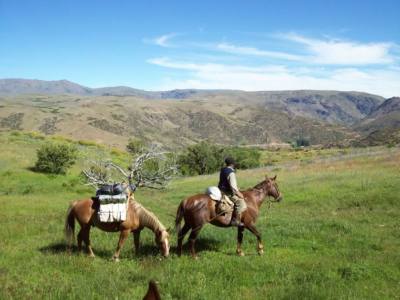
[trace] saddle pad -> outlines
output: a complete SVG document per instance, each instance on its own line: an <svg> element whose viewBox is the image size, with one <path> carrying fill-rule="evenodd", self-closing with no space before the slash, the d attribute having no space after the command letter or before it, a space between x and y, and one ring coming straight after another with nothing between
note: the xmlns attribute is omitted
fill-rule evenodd
<svg viewBox="0 0 400 300"><path fill-rule="evenodd" d="M215 201L221 201L222 199L222 194L219 188L215 186L210 186L212 187L208 187L205 192L208 196Z"/></svg>
<svg viewBox="0 0 400 300"><path fill-rule="evenodd" d="M106 204L119 203L126 203L128 198L126 194L122 193L123 194L115 195L98 195L97 197L100 202L100 205Z"/></svg>
<svg viewBox="0 0 400 300"><path fill-rule="evenodd" d="M100 222L116 222L125 221L126 219L127 213L128 203L112 203L110 204L101 204L97 213Z"/></svg>

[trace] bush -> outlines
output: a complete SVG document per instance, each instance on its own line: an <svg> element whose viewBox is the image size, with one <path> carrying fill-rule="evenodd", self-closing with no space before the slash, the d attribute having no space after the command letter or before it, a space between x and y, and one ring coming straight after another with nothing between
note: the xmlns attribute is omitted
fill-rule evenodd
<svg viewBox="0 0 400 300"><path fill-rule="evenodd" d="M259 167L260 165L261 152L258 149L254 148L250 148L232 147L234 148L229 148L224 151L224 156L230 156L234 158L237 164L237 168L243 169L247 169Z"/></svg>
<svg viewBox="0 0 400 300"><path fill-rule="evenodd" d="M304 146L305 147L310 146L310 141L308 139L302 138L298 138L296 141L296 147L300 147Z"/></svg>
<svg viewBox="0 0 400 300"><path fill-rule="evenodd" d="M204 141L197 144L190 146L186 149L185 153L181 154L178 159L178 164L180 168L183 175L196 175L209 174L214 172L218 170L223 162L223 149L215 145Z"/></svg>
<svg viewBox="0 0 400 300"><path fill-rule="evenodd" d="M74 164L77 157L77 149L74 147L67 144L57 143L53 143L49 144L44 144L41 148L37 150L37 160L34 169L40 172L55 174L65 174L68 168Z"/></svg>
<svg viewBox="0 0 400 300"><path fill-rule="evenodd" d="M183 175L197 175L210 174L218 171L224 164L224 160L228 155L234 158L237 164L237 168L246 169L260 166L260 162L261 152L254 148L231 147L226 148L207 142L202 142L188 147L186 151L178 157L178 164Z"/></svg>
<svg viewBox="0 0 400 300"><path fill-rule="evenodd" d="M132 154L138 154L142 153L146 150L146 146L144 142L142 140L138 139L130 139L126 147L128 152Z"/></svg>

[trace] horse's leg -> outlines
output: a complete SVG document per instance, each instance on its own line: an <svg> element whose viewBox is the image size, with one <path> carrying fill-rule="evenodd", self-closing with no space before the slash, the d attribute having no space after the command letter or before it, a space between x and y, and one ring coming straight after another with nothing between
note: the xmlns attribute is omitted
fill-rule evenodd
<svg viewBox="0 0 400 300"><path fill-rule="evenodd" d="M77 242L78 252L79 254L82 250L82 246L83 236L84 233L83 232L83 227L81 227L79 232L77 236Z"/></svg>
<svg viewBox="0 0 400 300"><path fill-rule="evenodd" d="M136 229L138 230L133 231L134 241L135 254L138 255L139 251L140 241L140 237L141 229Z"/></svg>
<svg viewBox="0 0 400 300"><path fill-rule="evenodd" d="M256 225L250 224L252 225L248 225L245 227L257 237L257 250L259 255L262 255L264 252L264 248L262 244L261 234L258 231L255 226Z"/></svg>
<svg viewBox="0 0 400 300"><path fill-rule="evenodd" d="M117 262L119 261L119 258L120 252L124 243L126 239L129 235L130 231L129 229L124 229L126 230L121 230L119 240L116 251L115 252L112 258Z"/></svg>
<svg viewBox="0 0 400 300"><path fill-rule="evenodd" d="M189 237L189 242L191 254L194 259L197 259L198 257L195 251L195 245L196 239L203 225L198 225L200 226L197 226L193 229L192 230Z"/></svg>
<svg viewBox="0 0 400 300"><path fill-rule="evenodd" d="M89 257L95 257L95 256L91 247L90 238L90 229L91 229L89 225L87 226L85 226L82 232L83 232L83 239L86 245Z"/></svg>
<svg viewBox="0 0 400 300"><path fill-rule="evenodd" d="M236 251L239 256L244 256L244 253L241 248L242 243L243 239L244 226L243 228L243 226L239 226L238 228L237 243L237 251Z"/></svg>
<svg viewBox="0 0 400 300"><path fill-rule="evenodd" d="M186 222L183 227L178 233L178 245L177 250L178 256L181 256L182 252L182 248L183 240L188 231L189 231L190 227L190 226L186 225L188 224Z"/></svg>

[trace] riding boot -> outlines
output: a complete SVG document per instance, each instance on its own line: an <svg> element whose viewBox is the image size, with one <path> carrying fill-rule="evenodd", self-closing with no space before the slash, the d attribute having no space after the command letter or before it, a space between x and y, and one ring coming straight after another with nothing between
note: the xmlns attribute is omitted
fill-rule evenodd
<svg viewBox="0 0 400 300"><path fill-rule="evenodd" d="M232 218L230 224L230 226L244 226L244 225L241 221L241 213L237 212L236 208L232 213Z"/></svg>

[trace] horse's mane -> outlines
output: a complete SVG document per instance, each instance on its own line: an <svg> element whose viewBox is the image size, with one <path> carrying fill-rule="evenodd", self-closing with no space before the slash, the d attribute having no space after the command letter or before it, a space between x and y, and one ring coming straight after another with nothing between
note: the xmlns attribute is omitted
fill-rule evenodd
<svg viewBox="0 0 400 300"><path fill-rule="evenodd" d="M133 205L136 212L139 218L140 224L144 226L148 227L155 231L156 230L165 231L166 229L165 227L154 214L145 208L140 204L138 202L134 202Z"/></svg>
<svg viewBox="0 0 400 300"><path fill-rule="evenodd" d="M262 181L254 186L254 187L249 189L249 191L252 190L257 190L264 189L265 184L265 180Z"/></svg>

